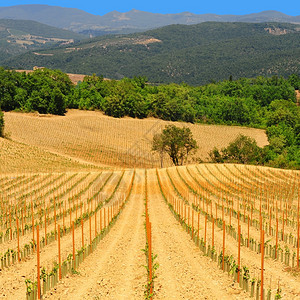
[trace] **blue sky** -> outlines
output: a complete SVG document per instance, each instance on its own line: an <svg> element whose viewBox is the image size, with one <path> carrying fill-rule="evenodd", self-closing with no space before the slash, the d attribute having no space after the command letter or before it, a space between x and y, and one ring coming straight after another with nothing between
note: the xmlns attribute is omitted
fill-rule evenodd
<svg viewBox="0 0 300 300"><path fill-rule="evenodd" d="M287 0L283 1L273 0L250 0L246 1L228 0L213 0L209 1L193 0L174 1L168 0L153 0L149 1L135 0L102 1L92 0L20 0L0 0L0 6L7 6L25 4L42 4L55 5L65 7L69 7L78 8L97 15L103 15L111 11L116 10L120 12L126 12L132 9L134 9L156 13L178 13L186 11L199 14L207 13L226 14L235 14L239 15L244 14L260 12L264 10L276 10L293 16L300 15L300 9L299 0Z"/></svg>

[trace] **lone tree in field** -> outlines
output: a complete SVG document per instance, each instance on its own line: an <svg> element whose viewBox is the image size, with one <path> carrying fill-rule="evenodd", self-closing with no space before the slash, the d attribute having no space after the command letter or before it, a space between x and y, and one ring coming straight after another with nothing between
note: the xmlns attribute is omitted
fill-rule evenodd
<svg viewBox="0 0 300 300"><path fill-rule="evenodd" d="M152 150L158 152L161 157L161 167L163 163L163 154L166 153L169 155L174 165L182 165L185 159L186 161L189 155L194 152L198 147L196 141L193 139L192 134L190 129L185 127L184 128L180 128L173 125L167 125L161 134L154 135L153 140Z"/></svg>

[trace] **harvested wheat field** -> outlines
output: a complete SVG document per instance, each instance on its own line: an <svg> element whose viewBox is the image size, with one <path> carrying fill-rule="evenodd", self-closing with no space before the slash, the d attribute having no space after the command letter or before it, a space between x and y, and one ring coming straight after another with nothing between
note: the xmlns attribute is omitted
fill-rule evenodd
<svg viewBox="0 0 300 300"><path fill-rule="evenodd" d="M263 167L232 164L192 164L180 167L148 168L159 164L150 151L153 134L160 131L167 122L152 119L138 120L128 118L117 120L96 112L69 111L66 117L42 116L31 114L5 113L5 127L11 139L0 139L0 299L221 299L300 299L299 238L300 172ZM241 132L253 136L261 146L267 142L264 131L237 127L189 125L200 146L198 155L204 157L213 146L225 146ZM129 165L140 165L144 168L135 169Z"/></svg>
<svg viewBox="0 0 300 300"><path fill-rule="evenodd" d="M266 134L264 130L232 126L206 125L183 123L168 122L156 119L145 119L141 120L129 118L117 119L103 115L101 112L71 110L64 116L47 116L36 114L26 114L11 112L5 113L5 122L6 130L9 134L12 140L26 144L40 147L55 153L62 154L74 158L79 158L87 162L125 167L160 167L160 156L151 152L153 135L161 132L165 125L170 124L176 124L180 126L186 126L190 128L194 137L197 141L199 148L195 156L203 160L207 159L209 150L210 151L215 147L225 147L231 142L240 134L248 135L256 140L258 145L262 147L268 143ZM169 158L165 156L164 161L164 167L173 165Z"/></svg>

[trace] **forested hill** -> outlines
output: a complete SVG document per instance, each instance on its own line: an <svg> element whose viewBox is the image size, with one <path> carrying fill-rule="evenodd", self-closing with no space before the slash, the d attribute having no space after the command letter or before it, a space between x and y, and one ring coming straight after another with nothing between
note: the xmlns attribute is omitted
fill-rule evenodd
<svg viewBox="0 0 300 300"><path fill-rule="evenodd" d="M39 50L49 46L55 46L72 43L77 40L82 40L85 36L66 30L61 29L33 21L23 20L0 19L0 62L15 55L21 54L30 50Z"/></svg>
<svg viewBox="0 0 300 300"><path fill-rule="evenodd" d="M61 69L62 71L72 73L90 74L94 73L108 78L119 79L123 77L145 76L153 83L185 82L194 85L227 79L231 76L235 79L242 77L269 76L276 75L287 76L293 73L300 74L300 65L299 61L300 53L300 25L277 23L232 23L206 22L195 25L172 25L141 33L127 35L109 36L94 38L71 46L49 50L39 51L38 55L34 53L30 53L5 61L6 66L21 69L30 69L34 66L41 66Z"/></svg>

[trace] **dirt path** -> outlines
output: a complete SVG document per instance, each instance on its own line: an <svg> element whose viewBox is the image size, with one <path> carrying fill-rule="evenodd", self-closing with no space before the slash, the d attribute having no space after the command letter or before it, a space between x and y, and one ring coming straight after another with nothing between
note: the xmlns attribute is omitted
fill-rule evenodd
<svg viewBox="0 0 300 300"><path fill-rule="evenodd" d="M155 169L148 171L148 188L151 193L149 200L149 210L150 220L152 224L153 244L153 253L158 255L157 260L159 264L154 288L156 292L155 299L248 299L247 295L237 287L227 275L217 268L216 264L206 257L203 256L200 251L194 244L186 233L175 219L164 202L160 192L155 173Z"/></svg>
<svg viewBox="0 0 300 300"><path fill-rule="evenodd" d="M144 215L144 171L140 170L136 174L131 198L114 227L113 227L109 233L99 244L96 251L87 258L81 265L79 269L80 275L76 276L72 276L63 280L51 294L49 294L43 299L143 299L144 286L146 283L146 271L144 267L145 263L145 254L141 251L145 246Z"/></svg>

